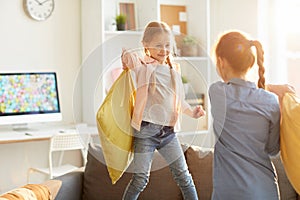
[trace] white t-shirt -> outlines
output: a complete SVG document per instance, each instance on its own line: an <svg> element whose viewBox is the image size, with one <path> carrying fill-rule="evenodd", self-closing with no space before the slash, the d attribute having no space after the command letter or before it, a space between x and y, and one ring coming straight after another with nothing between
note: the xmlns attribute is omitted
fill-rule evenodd
<svg viewBox="0 0 300 200"><path fill-rule="evenodd" d="M173 86L171 74L170 70L174 70L167 65L158 65L155 70L152 74L150 79L150 83L148 91L148 97L145 109L143 115L143 120L156 124L168 126L170 125L169 121L172 121L173 113L175 113L174 100L175 102L174 89L175 87Z"/></svg>

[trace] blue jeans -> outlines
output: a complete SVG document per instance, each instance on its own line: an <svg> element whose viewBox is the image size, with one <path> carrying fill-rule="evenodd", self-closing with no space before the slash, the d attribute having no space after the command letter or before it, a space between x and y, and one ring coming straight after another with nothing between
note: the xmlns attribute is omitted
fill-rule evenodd
<svg viewBox="0 0 300 200"><path fill-rule="evenodd" d="M189 172L181 146L174 132L174 128L166 126L158 125L143 121L141 127L141 131L135 131L134 146L134 174L125 191L123 197L124 200L134 200L138 199L139 195L145 188L149 180L150 172L154 151L157 149L160 154L164 157L168 164L172 173L173 177L177 184L180 188L182 193L185 200L198 200L197 194L193 180Z"/></svg>

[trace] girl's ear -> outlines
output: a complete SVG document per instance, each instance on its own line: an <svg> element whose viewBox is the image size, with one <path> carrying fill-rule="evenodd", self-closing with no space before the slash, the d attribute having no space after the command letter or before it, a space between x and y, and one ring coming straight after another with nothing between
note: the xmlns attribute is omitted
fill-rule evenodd
<svg viewBox="0 0 300 200"><path fill-rule="evenodd" d="M217 72L220 77L225 81L224 78L225 78L224 74L225 66L226 68L225 64L226 60L221 57L217 57Z"/></svg>
<svg viewBox="0 0 300 200"><path fill-rule="evenodd" d="M148 43L144 42L142 42L142 43L144 47L144 48L148 48L149 47Z"/></svg>
<svg viewBox="0 0 300 200"><path fill-rule="evenodd" d="M221 68L225 67L224 66L224 60L220 57L218 57L217 60L217 66Z"/></svg>

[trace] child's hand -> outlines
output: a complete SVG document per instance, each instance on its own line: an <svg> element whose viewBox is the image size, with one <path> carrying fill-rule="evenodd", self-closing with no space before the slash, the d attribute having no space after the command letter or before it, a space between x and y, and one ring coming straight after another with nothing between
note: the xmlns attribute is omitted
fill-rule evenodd
<svg viewBox="0 0 300 200"><path fill-rule="evenodd" d="M203 107L201 106L196 106L193 111L193 116L191 117L196 118L200 118L200 117L205 115L206 113L203 109Z"/></svg>
<svg viewBox="0 0 300 200"><path fill-rule="evenodd" d="M278 97L282 98L283 97L285 93L295 93L295 88L292 86L288 84L280 85L276 85L270 84L268 85L267 86L267 90L269 90L269 91L274 93L279 96Z"/></svg>
<svg viewBox="0 0 300 200"><path fill-rule="evenodd" d="M295 94L296 93L295 88L291 85L287 84L279 85L268 84L266 87L267 90L274 93L278 96L279 103L280 105L280 109L282 106L282 101L285 94L286 93L291 93Z"/></svg>
<svg viewBox="0 0 300 200"><path fill-rule="evenodd" d="M136 52L132 50L128 50L124 48L123 47L121 57L122 65L124 70L128 69L132 69L136 67L136 66L140 66L143 62L144 63L139 57L137 53L138 52Z"/></svg>
<svg viewBox="0 0 300 200"><path fill-rule="evenodd" d="M122 66L123 70L129 69L128 68L128 66L126 64L127 60L126 53L127 55L127 50L124 48L122 48L122 52L121 56Z"/></svg>

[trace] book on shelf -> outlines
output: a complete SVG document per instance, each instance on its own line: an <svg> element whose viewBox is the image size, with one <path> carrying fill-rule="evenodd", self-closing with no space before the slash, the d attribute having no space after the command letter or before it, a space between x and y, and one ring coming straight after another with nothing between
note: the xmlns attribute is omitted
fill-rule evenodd
<svg viewBox="0 0 300 200"><path fill-rule="evenodd" d="M186 99L185 97L186 102L192 106L192 107L195 106L199 105L203 106L204 110L205 108L205 104L204 100L205 96L203 93L190 93L186 94Z"/></svg>

